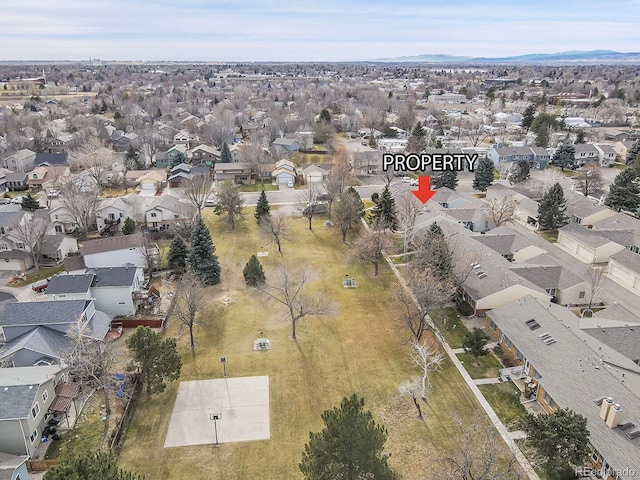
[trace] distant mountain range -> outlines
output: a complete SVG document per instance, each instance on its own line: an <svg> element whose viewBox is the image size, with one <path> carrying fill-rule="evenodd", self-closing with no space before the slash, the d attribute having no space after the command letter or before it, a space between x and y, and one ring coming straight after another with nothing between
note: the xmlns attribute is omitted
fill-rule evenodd
<svg viewBox="0 0 640 480"><path fill-rule="evenodd" d="M571 51L548 54L530 54L506 57L477 57L457 56L441 54L431 54L375 59L371 61L393 63L425 63L468 64L473 65L490 64L529 64L533 65L552 64L564 65L569 64L640 64L640 52L631 52L625 53L608 50L595 50L591 51Z"/></svg>

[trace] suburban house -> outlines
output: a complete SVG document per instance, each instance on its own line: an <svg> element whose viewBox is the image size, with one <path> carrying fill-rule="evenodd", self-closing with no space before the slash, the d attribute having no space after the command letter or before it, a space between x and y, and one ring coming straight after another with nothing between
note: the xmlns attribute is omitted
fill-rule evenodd
<svg viewBox="0 0 640 480"><path fill-rule="evenodd" d="M506 147L494 146L487 151L487 157L493 161L496 167L502 163L510 163L522 160L528 161L531 168L540 169L544 169L550 160L550 155L544 148L532 146L516 147Z"/></svg>
<svg viewBox="0 0 640 480"><path fill-rule="evenodd" d="M591 318L584 318L580 319L580 326L581 330L633 361L635 363L640 365L640 317L618 303L599 311L595 312Z"/></svg>
<svg viewBox="0 0 640 480"><path fill-rule="evenodd" d="M15 172L23 173L28 171L32 169L36 157L36 153L30 150L26 149L22 149L11 155L5 158L4 165L6 168Z"/></svg>
<svg viewBox="0 0 640 480"><path fill-rule="evenodd" d="M145 207L144 216L145 227L151 231L164 231L173 230L181 227L190 226L194 211L194 207L189 203L182 201L175 197L170 195L163 195L158 197L154 197Z"/></svg>
<svg viewBox="0 0 640 480"><path fill-rule="evenodd" d="M53 302L43 301L6 303L0 314L0 325L6 343L0 350L0 360L12 362L14 367L60 364L64 359L73 341L65 334L80 321L85 329L85 335L101 341L108 331L112 317L96 309L93 300L61 300Z"/></svg>
<svg viewBox="0 0 640 480"><path fill-rule="evenodd" d="M193 165L199 166L203 166L212 167L215 162L220 161L221 153L217 148L202 144L197 146L189 151L189 159Z"/></svg>
<svg viewBox="0 0 640 480"><path fill-rule="evenodd" d="M551 295L552 300L562 305L571 305L584 304L587 288L584 280L577 276L567 269L561 266L553 264L551 260L546 258L546 254L531 260L525 265L512 265L510 269L521 277L544 290L547 294Z"/></svg>
<svg viewBox="0 0 640 480"><path fill-rule="evenodd" d="M380 174L382 165L381 151L377 150L368 150L364 151L351 153L351 164L354 169L354 175L359 176Z"/></svg>
<svg viewBox="0 0 640 480"><path fill-rule="evenodd" d="M179 188L187 186L196 176L203 176L210 175L210 171L209 167L196 167L186 163L182 163L171 168L167 182L170 188Z"/></svg>
<svg viewBox="0 0 640 480"><path fill-rule="evenodd" d="M577 223L589 228L598 222L610 217L614 216L616 212L594 200L579 193L572 191L565 191L566 205L566 209L565 214L571 222Z"/></svg>
<svg viewBox="0 0 640 480"><path fill-rule="evenodd" d="M13 455L0 451L0 478L8 480L29 480L29 475L26 464L28 457L26 456Z"/></svg>
<svg viewBox="0 0 640 480"><path fill-rule="evenodd" d="M42 433L52 413L50 409L56 398L56 386L64 382L64 371L60 366L55 365L33 367L5 368L0 369L0 453L0 474L0 478L27 480L28 476L13 477L13 475L27 459L33 455L43 437ZM4 461L12 461L15 466L13 470L5 469ZM21 462L16 461L16 456L21 459ZM26 466L22 471L26 473Z"/></svg>
<svg viewBox="0 0 640 480"><path fill-rule="evenodd" d="M533 393L533 399L547 412L568 408L586 417L592 451L589 460L592 467L605 473L602 478L609 480L630 477L626 474L617 475L625 469L640 470L640 367L628 358L581 330L579 324L581 320L566 308L532 297L525 297L487 312L486 328L491 337L500 343L505 353L520 367L520 375ZM518 373L511 369L512 376Z"/></svg>
<svg viewBox="0 0 640 480"><path fill-rule="evenodd" d="M595 147L598 151L599 155L600 167L612 167L616 159L617 155L612 145L604 144L594 144Z"/></svg>
<svg viewBox="0 0 640 480"><path fill-rule="evenodd" d="M129 194L123 197L106 198L101 201L95 213L97 226L99 234L113 234L121 231L126 217L136 220L139 205L143 199L134 194Z"/></svg>
<svg viewBox="0 0 640 480"><path fill-rule="evenodd" d="M163 169L155 169L153 170L146 171L141 175L137 176L133 182L137 191L138 191L141 196L154 196L166 186L167 178L167 172Z"/></svg>
<svg viewBox="0 0 640 480"><path fill-rule="evenodd" d="M176 145L184 146L188 149L194 144L198 141L198 136L189 134L186 130L182 130L174 135L173 140Z"/></svg>
<svg viewBox="0 0 640 480"><path fill-rule="evenodd" d="M252 165L248 163L233 163L216 163L214 166L214 177L216 185L220 185L229 179L234 184L251 184L253 173Z"/></svg>
<svg viewBox="0 0 640 480"><path fill-rule="evenodd" d="M610 256L622 251L626 248L631 249L635 244L635 236L633 231L627 230L620 230L588 229L576 223L570 223L558 229L557 245L584 263L590 264L597 263L605 263L609 261Z"/></svg>
<svg viewBox="0 0 640 480"><path fill-rule="evenodd" d="M272 179L273 177L278 185L286 185L289 183L295 183L297 175L296 168L294 163L288 160L281 160L275 163L275 170L271 173Z"/></svg>
<svg viewBox="0 0 640 480"><path fill-rule="evenodd" d="M11 172L5 174L4 179L4 185L7 190L12 191L22 191L28 189L28 183L27 185L28 177L28 173L20 172Z"/></svg>
<svg viewBox="0 0 640 480"><path fill-rule="evenodd" d="M399 138L383 138L378 140L377 144L378 148L381 152L400 153L405 152L408 145L408 140Z"/></svg>
<svg viewBox="0 0 640 480"><path fill-rule="evenodd" d="M330 173L332 165L323 166L312 164L308 164L306 165L302 165L301 169L303 178L306 184L316 184L322 185L326 180Z"/></svg>
<svg viewBox="0 0 640 480"><path fill-rule="evenodd" d="M501 184L496 184L489 186L486 192L486 199L488 202L493 200L498 201L504 201L510 199L514 204L514 219L519 223L533 229L538 229L538 215L537 211L538 207L538 202L523 194L511 188Z"/></svg>
<svg viewBox="0 0 640 480"><path fill-rule="evenodd" d="M125 316L135 314L137 310L144 277L143 269L138 267L130 266L114 267L87 269L82 273L59 274L52 277L45 292L48 301L94 299L96 309L105 312L111 316Z"/></svg>
<svg viewBox="0 0 640 480"><path fill-rule="evenodd" d="M575 150L575 164L580 166L584 165L588 163L600 163L600 153L596 147L592 144L584 143L586 144L574 144L573 146Z"/></svg>
<svg viewBox="0 0 640 480"><path fill-rule="evenodd" d="M617 155L617 161L624 163L626 160L626 156L629 149L631 149L635 142L630 140L622 140L614 143L613 148Z"/></svg>
<svg viewBox="0 0 640 480"><path fill-rule="evenodd" d="M478 242L497 252L510 262L523 263L533 258L547 253L547 251L532 244L530 240L508 227L503 225L489 231L482 235L477 235L472 237Z"/></svg>
<svg viewBox="0 0 640 480"><path fill-rule="evenodd" d="M123 236L117 236L83 241L79 249L80 253L84 259L85 266L88 268L94 268L133 265L137 267L147 268L147 261L144 251L144 236L140 233Z"/></svg>
<svg viewBox="0 0 640 480"><path fill-rule="evenodd" d="M624 249L614 254L610 255L607 267L607 276L617 283L630 290L636 295L640 295L640 254Z"/></svg>
<svg viewBox="0 0 640 480"><path fill-rule="evenodd" d="M445 209L471 207L472 203L467 199L462 196L453 190L447 187L441 187L437 189L436 194L432 197L431 201L438 204Z"/></svg>
<svg viewBox="0 0 640 480"><path fill-rule="evenodd" d="M438 104L463 104L468 102L467 98L464 94L448 93L444 93L440 94L430 94L427 101Z"/></svg>
<svg viewBox="0 0 640 480"><path fill-rule="evenodd" d="M34 160L33 165L34 167L41 166L68 166L68 153L37 153Z"/></svg>
<svg viewBox="0 0 640 480"><path fill-rule="evenodd" d="M292 155L300 150L300 143L296 139L286 138L279 138L275 139L272 143L272 150L284 152L288 156Z"/></svg>

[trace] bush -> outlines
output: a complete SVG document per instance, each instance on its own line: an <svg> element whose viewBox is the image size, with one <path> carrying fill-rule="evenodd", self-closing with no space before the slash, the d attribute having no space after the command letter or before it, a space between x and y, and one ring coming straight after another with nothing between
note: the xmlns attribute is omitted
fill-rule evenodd
<svg viewBox="0 0 640 480"><path fill-rule="evenodd" d="M514 361L511 357L507 355L503 355L500 359L505 368L513 367L515 366L515 362Z"/></svg>
<svg viewBox="0 0 640 480"><path fill-rule="evenodd" d="M495 357L501 358L504 356L504 352L501 346L499 345L498 345L493 348L493 353L497 356Z"/></svg>

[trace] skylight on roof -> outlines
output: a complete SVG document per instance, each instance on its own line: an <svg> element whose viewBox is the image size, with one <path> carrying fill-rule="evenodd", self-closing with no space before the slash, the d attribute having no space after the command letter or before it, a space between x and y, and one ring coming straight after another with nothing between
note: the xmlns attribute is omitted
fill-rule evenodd
<svg viewBox="0 0 640 480"><path fill-rule="evenodd" d="M557 341L550 333L546 332L538 336L546 345L550 345L556 343Z"/></svg>
<svg viewBox="0 0 640 480"><path fill-rule="evenodd" d="M526 321L525 320L525 324L529 327L530 330L535 330L541 327L535 319L530 319Z"/></svg>

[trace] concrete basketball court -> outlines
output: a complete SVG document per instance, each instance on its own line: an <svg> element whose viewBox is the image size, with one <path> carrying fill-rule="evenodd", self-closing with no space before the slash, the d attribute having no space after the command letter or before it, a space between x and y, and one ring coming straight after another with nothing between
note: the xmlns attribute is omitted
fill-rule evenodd
<svg viewBox="0 0 640 480"><path fill-rule="evenodd" d="M216 421L219 443L270 439L269 386L269 376L244 377L180 382L164 445L164 448L208 444L214 444L216 440L214 425L214 421L210 419L210 414L220 414L220 419Z"/></svg>

